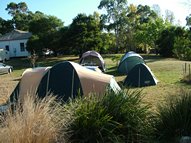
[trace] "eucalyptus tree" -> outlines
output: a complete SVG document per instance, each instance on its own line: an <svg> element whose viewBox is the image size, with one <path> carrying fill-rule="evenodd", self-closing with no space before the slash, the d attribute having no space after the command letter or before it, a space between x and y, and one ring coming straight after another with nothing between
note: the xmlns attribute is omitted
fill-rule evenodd
<svg viewBox="0 0 191 143"><path fill-rule="evenodd" d="M188 26L191 31L191 14L189 14L186 18L186 26Z"/></svg>
<svg viewBox="0 0 191 143"><path fill-rule="evenodd" d="M129 10L128 16L129 26L129 34L128 43L130 44L132 44L128 46L132 49L130 50L137 50L137 47L141 47L142 50L146 52L148 49L150 47L156 48L156 46L155 42L160 34L160 31L162 31L164 24L164 23L161 17L158 16L149 6L145 5L144 6L142 5L134 6L136 5L130 5Z"/></svg>
<svg viewBox="0 0 191 143"><path fill-rule="evenodd" d="M100 9L105 9L107 13L102 15L102 19L103 18L105 23L108 30L111 31L113 30L115 34L116 38L116 51L117 53L120 47L120 37L121 33L123 30L126 24L127 17L126 17L128 10L127 0L101 0L101 1L98 7Z"/></svg>
<svg viewBox="0 0 191 143"><path fill-rule="evenodd" d="M28 30L28 26L31 20L32 19L29 19L28 15L30 12L26 3L25 2L21 2L17 4L17 3L12 2L8 4L6 9L4 9L8 11L8 15L9 14L12 16L13 26L18 29L21 30Z"/></svg>
<svg viewBox="0 0 191 143"><path fill-rule="evenodd" d="M12 2L8 4L6 9L4 9L8 11L8 15L9 14L14 17L15 16L19 13L23 13L23 14L28 12L29 11L28 8L27 4L25 2L21 2L17 4L17 3Z"/></svg>
<svg viewBox="0 0 191 143"><path fill-rule="evenodd" d="M165 22L171 24L173 24L175 19L175 17L173 12L169 10L165 10Z"/></svg>

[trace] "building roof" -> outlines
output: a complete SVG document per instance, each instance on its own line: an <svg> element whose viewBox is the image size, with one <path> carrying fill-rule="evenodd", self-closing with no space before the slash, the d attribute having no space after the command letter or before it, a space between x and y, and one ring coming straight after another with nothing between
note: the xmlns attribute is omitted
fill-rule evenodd
<svg viewBox="0 0 191 143"><path fill-rule="evenodd" d="M27 31L23 31L15 29L14 30L10 32L5 34L5 35L0 36L0 41L5 41L18 40L27 39L31 37L32 35L32 33Z"/></svg>

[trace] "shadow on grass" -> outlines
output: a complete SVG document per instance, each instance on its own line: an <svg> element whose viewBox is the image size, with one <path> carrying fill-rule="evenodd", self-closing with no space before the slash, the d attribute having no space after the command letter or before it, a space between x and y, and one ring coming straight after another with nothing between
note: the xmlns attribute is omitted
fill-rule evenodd
<svg viewBox="0 0 191 143"><path fill-rule="evenodd" d="M147 63L155 62L161 60L165 59L164 58L158 55L150 54L145 54L141 55L146 62Z"/></svg>
<svg viewBox="0 0 191 143"><path fill-rule="evenodd" d="M5 62L5 64L13 66L13 70L20 70L31 67L31 64L29 59L27 58L11 58L10 60Z"/></svg>
<svg viewBox="0 0 191 143"><path fill-rule="evenodd" d="M53 66L58 63L62 62L67 61L77 62L78 64L79 58L68 58L64 59L57 57L59 58L42 58L42 59L37 61L37 64L37 66ZM38 61L42 61L40 62L38 62Z"/></svg>
<svg viewBox="0 0 191 143"><path fill-rule="evenodd" d="M103 57L104 58L114 58L118 55L119 56L123 55L121 54L106 54L102 55Z"/></svg>
<svg viewBox="0 0 191 143"><path fill-rule="evenodd" d="M122 74L118 73L117 68L117 66L113 66L113 67L108 68L106 72L106 74L109 74L115 76L122 76Z"/></svg>
<svg viewBox="0 0 191 143"><path fill-rule="evenodd" d="M68 57L42 57L37 59L36 64L37 67L42 66L52 66L60 62L66 61L70 61L77 62L79 61L79 58L72 56ZM13 66L13 70L20 70L28 68L32 68L32 66L31 62L29 58L25 57L26 58L12 58L8 61L5 62L5 64Z"/></svg>

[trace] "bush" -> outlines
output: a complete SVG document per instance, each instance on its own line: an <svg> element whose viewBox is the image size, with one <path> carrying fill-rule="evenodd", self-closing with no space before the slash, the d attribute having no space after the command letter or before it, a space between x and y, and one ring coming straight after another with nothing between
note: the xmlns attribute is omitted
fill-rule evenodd
<svg viewBox="0 0 191 143"><path fill-rule="evenodd" d="M141 92L135 91L137 92L131 92L121 92L115 95L113 92L109 92L102 96L94 95L87 97L83 99L81 98L77 99L69 104L64 108L68 110L68 114L72 114L73 118L67 126L67 131L65 131L65 138L68 137L71 142L81 143L80 142L86 143L91 142L132 142L130 143L137 142L148 142L151 137L152 128L149 119L150 114L148 110L150 106L142 104L141 100L142 96Z"/></svg>
<svg viewBox="0 0 191 143"><path fill-rule="evenodd" d="M156 131L157 138L160 140L163 140L167 142L171 142L169 141L175 142L176 140L180 140L181 137L186 136L191 136L191 92L188 92L184 91L180 94L181 95L174 98L170 98L167 103L159 107L157 115L156 114L157 119L155 123Z"/></svg>
<svg viewBox="0 0 191 143"><path fill-rule="evenodd" d="M175 37L173 52L176 57L181 60L191 60L191 48L189 47L191 42L190 41L188 38L182 37L177 37L176 39Z"/></svg>
<svg viewBox="0 0 191 143"><path fill-rule="evenodd" d="M1 115L0 134L0 142L7 143L43 143L56 142L57 138L57 136L60 130L60 126L59 119L57 119L55 115L56 111L59 111L59 106L56 106L58 105L54 103L54 98L52 97L47 97L41 100L39 99L35 96L26 95L22 103L21 102L17 104L14 113L11 112L13 111L8 111L5 115Z"/></svg>
<svg viewBox="0 0 191 143"><path fill-rule="evenodd" d="M92 95L85 97L80 97L65 104L55 103L54 98L49 96L41 99L35 96L25 96L23 101L18 103L14 112L15 113L9 112L5 116L1 116L0 131L0 142L11 143L20 143L24 142L29 143L67 142L81 143L108 142L120 142L122 143L127 142L136 143L149 142L152 136L153 129L151 125L149 106L142 103L142 95L140 91L129 92L131 91L116 93L109 91L104 95Z"/></svg>

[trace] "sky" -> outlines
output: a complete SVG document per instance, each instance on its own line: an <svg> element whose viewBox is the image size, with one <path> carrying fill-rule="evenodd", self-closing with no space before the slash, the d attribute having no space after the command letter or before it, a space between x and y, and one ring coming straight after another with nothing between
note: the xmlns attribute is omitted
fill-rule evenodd
<svg viewBox="0 0 191 143"><path fill-rule="evenodd" d="M71 24L73 19L80 13L84 13L88 15L93 13L95 11L102 13L102 11L97 8L101 0L51 0L0 0L0 17L7 20L12 18L7 14L7 12L5 9L10 2L16 2L14 3L25 2L28 6L29 10L33 12L38 11L40 11L48 15L52 15L57 17L63 21L65 26ZM170 10L174 13L176 20L176 21L180 21L181 26L185 26L186 22L185 20L186 16L188 16L191 11L189 11L189 7L190 5L183 4L183 2L190 2L191 5L191 0L128 0L128 4L134 3L133 4L137 5L139 4L152 6L153 4L157 4L159 5L161 9L161 14L162 12L163 16L166 9Z"/></svg>

